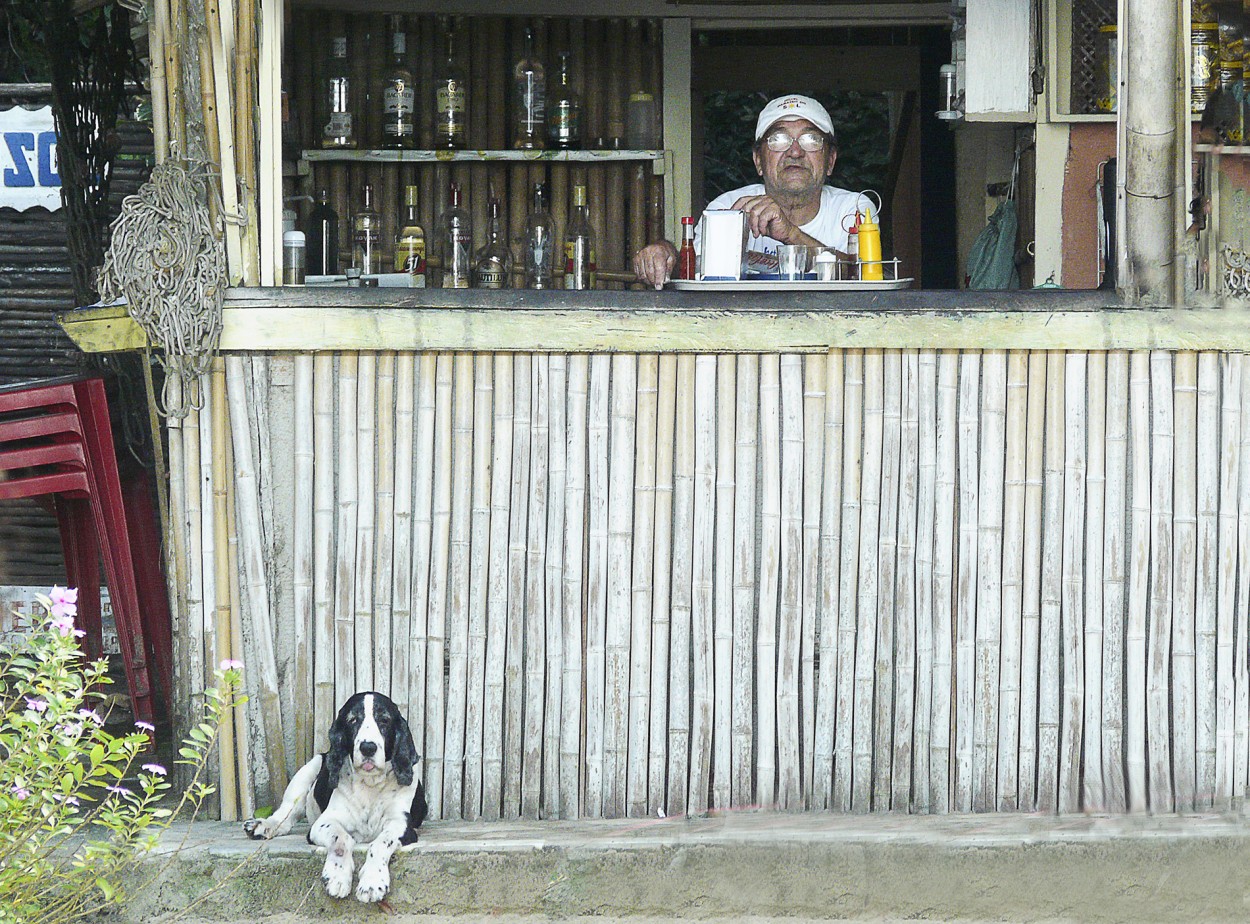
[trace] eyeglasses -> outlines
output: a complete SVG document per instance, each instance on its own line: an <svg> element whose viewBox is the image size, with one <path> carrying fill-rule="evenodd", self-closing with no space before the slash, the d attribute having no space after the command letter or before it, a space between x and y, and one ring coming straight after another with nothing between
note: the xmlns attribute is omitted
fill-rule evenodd
<svg viewBox="0 0 1250 924"><path fill-rule="evenodd" d="M769 150L778 153L787 151L796 140L802 150L810 153L820 151L825 147L826 139L824 135L818 132L812 131L804 132L795 139L783 130L777 130L766 136L765 142Z"/></svg>

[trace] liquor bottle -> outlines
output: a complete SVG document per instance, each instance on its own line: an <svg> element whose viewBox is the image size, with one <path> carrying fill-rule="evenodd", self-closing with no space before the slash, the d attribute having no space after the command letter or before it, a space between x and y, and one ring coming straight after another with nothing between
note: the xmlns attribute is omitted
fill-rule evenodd
<svg viewBox="0 0 1250 924"><path fill-rule="evenodd" d="M524 31L523 55L515 64L513 72L513 98L515 117L515 136L514 147L518 149L541 149L545 147L544 141L546 104L546 86L545 69L541 61L534 55L534 34L532 28L526 27Z"/></svg>
<svg viewBox="0 0 1250 924"><path fill-rule="evenodd" d="M360 275L370 275L379 273L381 269L380 235L381 227L380 217L373 204L373 192L371 184L364 184L362 194L363 206L353 217L353 255L352 266L360 271Z"/></svg>
<svg viewBox="0 0 1250 924"><path fill-rule="evenodd" d="M331 149L351 149L357 146L351 106L350 80L348 76L346 36L337 36L332 39L330 58L327 67L321 96L324 115L321 133L321 147Z"/></svg>
<svg viewBox="0 0 1250 924"><path fill-rule="evenodd" d="M575 185L573 192L573 212L569 219L564 244L565 264L564 289L591 289L595 287L596 263L594 230L589 220L585 185Z"/></svg>
<svg viewBox="0 0 1250 924"><path fill-rule="evenodd" d="M681 219L683 234L683 239L678 255L678 271L677 278L685 280L693 280L696 276L696 255L693 242L694 226L694 217L686 216Z"/></svg>
<svg viewBox="0 0 1250 924"><path fill-rule="evenodd" d="M466 79L456 59L454 51L454 33L450 28L446 35L446 58L436 72L434 96L435 127L434 138L434 148L459 149L466 146L466 128L468 120L468 88Z"/></svg>
<svg viewBox="0 0 1250 924"><path fill-rule="evenodd" d="M338 235L338 216L328 203L328 189L322 188L319 192L316 203L310 212L307 239L307 272L311 275L337 275L339 270Z"/></svg>
<svg viewBox="0 0 1250 924"><path fill-rule="evenodd" d="M486 243L476 255L473 270L473 283L476 288L511 288L512 256L501 232L498 201L493 199L490 203L490 215Z"/></svg>
<svg viewBox="0 0 1250 924"><path fill-rule="evenodd" d="M564 149L579 149L582 143L581 102L579 95L573 90L570 81L570 52L561 52L560 57L560 76L558 85L554 94L547 104L547 128L549 141L553 147Z"/></svg>
<svg viewBox="0 0 1250 924"><path fill-rule="evenodd" d="M534 183L533 204L527 221L524 255L525 286L534 289L550 289L553 283L553 264L555 253L555 229L553 218L546 208L544 183Z"/></svg>
<svg viewBox="0 0 1250 924"><path fill-rule="evenodd" d="M459 186L453 183L451 187L451 203L441 220L441 242L443 271L442 288L469 288L470 281L472 236L470 215L461 205L461 192Z"/></svg>
<svg viewBox="0 0 1250 924"><path fill-rule="evenodd" d="M395 248L394 270L398 273L407 272L410 276L412 287L426 287L427 262L425 233L419 222L417 205L418 201L418 186L410 185L405 188L405 215L401 229L397 237Z"/></svg>
<svg viewBox="0 0 1250 924"><path fill-rule="evenodd" d="M402 15L395 15L392 19L392 59L390 68L383 81L382 105L382 146L388 148L411 148L415 146L415 87L413 75L406 63L406 37Z"/></svg>

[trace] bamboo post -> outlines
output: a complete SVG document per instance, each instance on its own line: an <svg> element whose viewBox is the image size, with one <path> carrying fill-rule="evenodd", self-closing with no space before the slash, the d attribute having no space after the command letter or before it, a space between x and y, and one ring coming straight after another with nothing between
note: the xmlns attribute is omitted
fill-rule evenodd
<svg viewBox="0 0 1250 924"><path fill-rule="evenodd" d="M1234 677L1236 696L1234 707L1234 746L1233 801L1235 806L1241 806L1246 796L1247 774L1250 770L1250 665L1247 658L1247 646L1250 642L1247 619L1238 619L1234 648ZM1238 545L1240 552L1238 570L1241 575L1250 575L1250 428L1243 416L1241 431L1239 493ZM1242 361L1241 402L1243 410L1250 406L1250 365ZM1250 581L1239 582L1237 612L1243 614L1250 612Z"/></svg>
<svg viewBox="0 0 1250 924"><path fill-rule="evenodd" d="M672 584L674 493L674 441L676 404L677 356L667 352L658 357L656 413L655 512L652 588L652 607L650 615L651 690L648 732L647 815L654 815L664 810L665 787L668 699L671 666L669 658L670 612Z"/></svg>
<svg viewBox="0 0 1250 924"><path fill-rule="evenodd" d="M695 450L691 633L692 663L692 716L690 742L690 789L686 810L691 813L706 811L708 807L712 753L712 730L714 697L713 644L713 544L715 524L715 459L716 357L702 353L695 359Z"/></svg>
<svg viewBox="0 0 1250 924"><path fill-rule="evenodd" d="M638 362L637 357L627 354L614 354L611 361L610 436L609 446L605 645L604 760L604 814L608 817L624 817L626 807L626 789L630 618L630 577L633 532L631 523L634 507L634 487Z"/></svg>
<svg viewBox="0 0 1250 924"><path fill-rule="evenodd" d="M763 805L772 806L776 800L778 694L777 683L777 635L780 586L781 502L780 469L780 363L777 354L766 354L760 358L759 404L761 485L758 612L755 641L756 754L755 767L757 799Z"/></svg>
<svg viewBox="0 0 1250 924"><path fill-rule="evenodd" d="M1244 358L1240 353L1222 357L1221 382L1221 420L1218 573L1216 643L1216 731L1215 809L1228 811L1233 801L1235 737L1234 637L1238 611L1238 482L1241 466L1241 433L1246 429L1241 401L1241 383Z"/></svg>
<svg viewBox="0 0 1250 924"><path fill-rule="evenodd" d="M1028 360L1026 443L1021 618L1021 669L1018 791L1017 806L1021 811L1031 811L1036 806L1040 693L1039 686L1043 548L1044 454L1048 392L1046 378L1049 357L1042 351L1029 351Z"/></svg>
<svg viewBox="0 0 1250 924"><path fill-rule="evenodd" d="M853 733L856 649L856 620L859 582L861 485L863 461L864 403L864 353L856 350L845 353L843 440L843 464L839 599L837 641L838 653L836 711L834 721L834 755L831 808L835 811L848 812L851 808Z"/></svg>
<svg viewBox="0 0 1250 924"><path fill-rule="evenodd" d="M688 803L688 776L691 723L690 718L691 675L681 666L689 664L691 656L691 613L692 603L695 446L695 356L683 354L677 358L677 371L674 468L673 556L670 628L670 677L668 731L668 778L666 811L670 814L686 812Z"/></svg>
<svg viewBox="0 0 1250 924"><path fill-rule="evenodd" d="M1052 527L1043 535L1039 657L1037 796L1037 810L1055 813L1059 804L1059 754L1061 629L1063 532ZM1053 350L1047 355L1045 452L1043 498L1043 523L1058 524L1063 522L1065 427L1064 409L1065 385L1063 354Z"/></svg>
<svg viewBox="0 0 1250 924"><path fill-rule="evenodd" d="M1084 663L1083 645L1085 544L1084 539L1087 416L1086 407L1087 353L1070 351L1065 358L1065 443L1063 515L1064 531L1062 561L1061 631L1064 656L1061 684L1061 728L1058 787L1058 807L1060 812L1074 812L1080 809L1081 746L1083 737Z"/></svg>
<svg viewBox="0 0 1250 924"><path fill-rule="evenodd" d="M979 404L981 355L969 350L961 355L959 385L958 450L958 534L954 621L955 665L954 750L954 809L966 812L973 808L973 755L975 744L974 704L975 680L977 557L979 515Z"/></svg>
<svg viewBox="0 0 1250 924"><path fill-rule="evenodd" d="M260 706L267 745L266 758L270 783L274 794L284 789L288 780L285 757L281 696L279 688L265 564L258 487L247 416L248 400L243 357L231 354L226 360L227 384L230 420L234 450L234 479L237 495L241 563L246 583L247 621L251 629L250 640L256 665L255 674L260 693Z"/></svg>
<svg viewBox="0 0 1250 924"><path fill-rule="evenodd" d="M425 629L426 649L425 682L425 751L426 769L425 786L431 814L436 818L444 818L453 808L444 804L444 775L446 771L447 749L446 726L448 685L445 674L450 598L450 560L452 485L454 468L452 399L453 385L453 356L442 352L436 359L434 395L434 450L428 610Z"/></svg>
<svg viewBox="0 0 1250 924"><path fill-rule="evenodd" d="M895 811L909 811L911 806L915 685L915 662L918 613L915 604L915 557L917 512L919 415L917 404L919 357L915 351L906 351L902 357L902 410L900 452L899 501L895 604L894 721L892 737L890 808Z"/></svg>
<svg viewBox="0 0 1250 924"><path fill-rule="evenodd" d="M335 628L335 700L341 703L358 689L355 674L355 543L358 510L357 451L356 439L357 389L358 355L353 352L343 352L338 356L337 441L336 541Z"/></svg>
<svg viewBox="0 0 1250 924"><path fill-rule="evenodd" d="M548 426L549 480L545 542L547 550L544 573L544 591L546 622L545 716L543 723L543 775L542 816L549 818L560 817L562 796L560 785L561 726L566 720L566 704L562 695L567 653L564 632L566 620L563 591L565 558L562 545L566 532L567 478L567 434L568 356L554 352L548 356L549 370ZM574 611L580 616L580 606Z"/></svg>
<svg viewBox="0 0 1250 924"><path fill-rule="evenodd" d="M656 505L658 382L658 356L650 354L638 357L637 410L632 547L630 638L629 650L627 778L626 783L626 814L633 817L648 815L648 736L651 688L654 679L651 673L651 621L653 610L653 587Z"/></svg>
<svg viewBox="0 0 1250 924"><path fill-rule="evenodd" d="M352 600L353 633L355 648L354 674L356 689L367 690L376 687L373 677L375 638L374 561L376 540L375 517L378 495L376 464L378 447L377 354L372 352L359 352L357 362L357 400L355 420L356 431L356 529L354 537L348 536L346 541L353 546L355 555Z"/></svg>
<svg viewBox="0 0 1250 924"><path fill-rule="evenodd" d="M562 598L564 651L561 696L563 705L560 732L559 772L560 776L560 816L565 819L582 815L581 786L583 727L583 591L585 587L585 518L587 502L586 488L589 360L584 353L569 356L566 458L565 529L563 549L563 577Z"/></svg>
<svg viewBox="0 0 1250 924"><path fill-rule="evenodd" d="M1128 354L1122 351L1108 353L1106 367L1106 427L1104 545L1102 604L1104 616L1102 662L1102 714L1101 773L1106 811L1123 812L1127 809L1124 769L1124 703L1125 631L1127 559L1126 550L1128 396Z"/></svg>
<svg viewBox="0 0 1250 924"><path fill-rule="evenodd" d="M919 353L917 375L918 443L916 512L915 587L916 640L912 791L912 810L919 814L931 811L930 767L935 689L934 628L935 602L934 581L937 450L937 353L925 350Z"/></svg>
<svg viewBox="0 0 1250 924"><path fill-rule="evenodd" d="M585 628L586 687L585 692L586 749L585 764L585 814L589 817L603 817L607 809L605 802L605 779L606 613L608 605L609 490L609 386L610 356L596 355L591 358L588 401L588 507L587 594Z"/></svg>
<svg viewBox="0 0 1250 924"><path fill-rule="evenodd" d="M1106 805L1105 787L1101 770L1103 765L1102 746L1105 717L1102 710L1104 677L1102 667L1105 638L1104 584L1106 465L1106 389L1107 353L1091 352L1087 355L1086 492L1084 555L1084 626L1083 745L1078 764L1082 765L1080 805L1088 810L1103 811Z"/></svg>
<svg viewBox="0 0 1250 924"><path fill-rule="evenodd" d="M335 441L334 414L334 356L327 352L318 352L313 359L313 547L312 551L314 628L313 679L314 751L328 747L327 733L338 709L335 686L335 647L336 639L334 558L332 554L335 516L333 457Z"/></svg>
<svg viewBox="0 0 1250 924"><path fill-rule="evenodd" d="M1126 623L1126 763L1128 778L1128 801L1130 812L1144 812L1149 806L1146 761L1147 657L1147 614L1149 602L1151 473L1150 466L1150 384L1149 355L1143 351L1134 351L1130 357L1130 454L1132 461L1130 484L1130 530L1128 604Z"/></svg>
<svg viewBox="0 0 1250 924"><path fill-rule="evenodd" d="M411 714L409 641L412 635L413 503L414 457L416 453L415 422L416 356L406 350L396 356L395 366L394 441L401 450L396 455L392 532L393 536L393 575L392 584L390 658L387 666L392 699L406 716Z"/></svg>
<svg viewBox="0 0 1250 924"><path fill-rule="evenodd" d="M295 763L301 766L313 755L315 728L313 722L315 715L314 657L317 651L314 633L314 519L315 515L314 486L315 455L314 440L314 362L312 354L298 354L295 358L293 429L294 457L294 507L292 521L292 599L295 642L294 651L293 704Z"/></svg>
<svg viewBox="0 0 1250 924"><path fill-rule="evenodd" d="M1195 651L1197 556L1197 489L1198 467L1196 436L1197 428L1197 353L1182 352L1175 355L1173 470L1173 518L1172 572L1171 713L1172 761L1174 806L1179 811L1192 811L1195 806L1196 767L1196 698Z"/></svg>
<svg viewBox="0 0 1250 924"><path fill-rule="evenodd" d="M485 716L486 654L488 648L487 617L490 595L490 544L492 520L491 500L493 431L491 417L494 398L493 360L490 354L481 353L474 356L472 415L472 474L469 559L470 581L467 618L468 652L466 719L465 731L464 818L476 821L483 813L483 771Z"/></svg>
<svg viewBox="0 0 1250 924"><path fill-rule="evenodd" d="M802 627L800 659L800 713L803 717L801 774L804 807L810 809L824 800L824 787L816 788L814 777L817 712L816 659L819 642L822 586L820 582L822 493L826 486L824 453L827 355L817 353L804 356L803 409L802 426L803 452L802 467L804 475L802 491L801 574Z"/></svg>
<svg viewBox="0 0 1250 924"><path fill-rule="evenodd" d="M490 501L491 506L488 562L489 584L487 610L483 720L483 781L482 814L487 821L501 818L503 792L503 725L506 627L509 604L508 546L514 429L513 370L514 358L509 354L496 354L494 358L494 406Z"/></svg>
<svg viewBox="0 0 1250 924"><path fill-rule="evenodd" d="M864 421L862 481L860 498L859 547L860 551L856 630L854 648L854 702L852 722L852 811L864 814L872 809L874 715L873 698L876 657L876 623L878 618L879 562L876 552L879 539L882 475L882 455L884 418L884 358L880 350L866 350L864 358Z"/></svg>
<svg viewBox="0 0 1250 924"><path fill-rule="evenodd" d="M1026 458L1027 445L1028 354L1023 351L1012 351L1007 355L1002 530L997 539L1002 552L1001 593L1001 666L998 677L998 713L996 767L986 766L987 773L995 773L996 799L993 807L999 811L1015 811L1018 807L1019 729L1021 701L1021 659L1023 564L1023 538L1025 531Z"/></svg>
<svg viewBox="0 0 1250 924"><path fill-rule="evenodd" d="M241 660L244 656L245 639L243 634L240 572L241 568L237 522L237 503L234 476L226 479L226 537L229 609L229 648L221 653L232 659ZM245 818L254 814L252 787L251 742L255 736L263 735L264 717L257 721L255 713L237 709L234 713L234 738L237 745L236 759L237 767L239 811ZM246 685L253 702L259 701L260 682L253 671ZM227 472L234 473L234 454L231 440L227 439L225 449Z"/></svg>
<svg viewBox="0 0 1250 924"><path fill-rule="evenodd" d="M841 519L843 380L845 356L841 350L832 350L823 358L824 380L810 389L823 389L822 418L812 423L823 430L819 438L813 433L810 443L820 442L823 461L820 498L818 548L818 591L813 589L813 604L818 612L819 673L815 692L811 808L825 810L832 808L833 755L836 703L838 655L837 615L839 608L838 587L840 571L840 533Z"/></svg>
<svg viewBox="0 0 1250 924"><path fill-rule="evenodd" d="M425 759L428 754L426 738L428 724L425 720L427 699L428 630L433 577L432 551L433 529L433 496L436 476L435 427L437 380L437 355L424 352L417 357L416 386L416 432L413 467L416 476L413 506L413 555L410 632L407 638L409 674L408 682L412 731L419 751Z"/></svg>
<svg viewBox="0 0 1250 924"><path fill-rule="evenodd" d="M1194 679L1196 723L1195 807L1201 810L1211 808L1215 791L1216 727L1216 672L1218 559L1219 467L1220 463L1219 356L1211 351L1198 355L1197 414L1195 439L1197 444L1197 569Z"/></svg>
<svg viewBox="0 0 1250 924"><path fill-rule="evenodd" d="M470 584L472 574L470 525L475 454L473 444L474 406L473 355L458 352L453 358L451 511L449 529L448 597L446 632L448 647L448 674L446 700L445 749L443 784L443 818L463 818L467 815L466 802L475 801L465 790L467 715L469 706Z"/></svg>
<svg viewBox="0 0 1250 924"><path fill-rule="evenodd" d="M225 361L223 357L214 357L212 371L210 403L213 457L212 467L214 544L217 554L215 562L214 577L217 599L214 616L216 654L224 655L231 650L231 600L229 591L228 512L226 450L229 438ZM239 816L239 798L236 769L239 745L235 738L233 721L223 722L219 747L220 811L222 821L236 821Z"/></svg>
<svg viewBox="0 0 1250 924"><path fill-rule="evenodd" d="M198 571L202 582L202 621L193 629L199 636L202 646L205 674L210 666L219 663L217 643L216 622L218 603L223 590L217 583L218 571L216 505L216 484L214 480L218 465L214 441L215 418L212 404L213 394L212 376L211 372L200 377L199 387L203 403L197 415L200 482L196 487L202 515L200 531L200 560L192 563L192 571ZM219 785L220 762L208 767L208 780ZM223 724L223 737L219 747L220 754L225 748ZM190 645L195 645L194 634Z"/></svg>
<svg viewBox="0 0 1250 924"><path fill-rule="evenodd" d="M894 675L899 489L901 466L901 393L902 357L898 350L889 350L884 355L882 435L878 538L876 544L878 586L875 618L874 701L879 704L874 713L872 736L872 806L880 811L890 807L893 775L893 707L895 703Z"/></svg>
<svg viewBox="0 0 1250 924"><path fill-rule="evenodd" d="M549 401L548 356L538 355L532 360L530 385L532 432L528 465L530 476L526 538L524 646L524 710L521 748L517 754L521 763L521 813L523 817L537 818L539 814L542 778L542 724L545 711L545 693L544 676L547 655L543 614L546 610L544 595L546 563L545 558L549 487Z"/></svg>
<svg viewBox="0 0 1250 924"><path fill-rule="evenodd" d="M954 646L954 553L957 537L955 529L957 405L958 387L958 354L945 350L938 357L936 440L937 461L935 473L936 517L934 540L936 549L933 572L933 684L929 797L931 812L944 813L951 809L952 776L951 771L951 745L953 726L952 693L952 662Z"/></svg>
<svg viewBox="0 0 1250 924"><path fill-rule="evenodd" d="M777 719L778 726L778 801L783 808L798 809L803 807L802 743L801 668L803 629L802 621L803 431L804 406L802 356L798 354L785 354L780 359L780 476L779 594Z"/></svg>
<svg viewBox="0 0 1250 924"><path fill-rule="evenodd" d="M736 483L732 550L733 570L731 684L730 795L733 805L747 804L755 800L753 778L755 730L753 689L755 673L752 654L755 614L757 544L756 529L756 480L758 451L759 385L759 356L744 353L736 358L736 393L734 469Z"/></svg>
<svg viewBox="0 0 1250 924"><path fill-rule="evenodd" d="M1148 659L1147 666L1147 733L1150 806L1155 811L1172 811L1174 804L1172 765L1173 758L1169 674L1173 640L1174 540L1174 410L1172 356L1164 351L1153 351L1150 356L1151 393L1151 522Z"/></svg>
<svg viewBox="0 0 1250 924"><path fill-rule="evenodd" d="M735 412L737 391L736 356L723 354L717 357L716 382L716 474L713 615L713 697L712 792L710 804L715 809L732 805L731 773L733 689L733 660L734 544L736 435Z"/></svg>
<svg viewBox="0 0 1250 924"><path fill-rule="evenodd" d="M972 804L975 811L993 811L997 803L997 768L1000 757L997 751L1002 640L1004 473L1008 449L1006 441L1006 400L1007 356L1001 351L986 351L982 357L982 393L977 529L975 661L973 680L973 729Z"/></svg>

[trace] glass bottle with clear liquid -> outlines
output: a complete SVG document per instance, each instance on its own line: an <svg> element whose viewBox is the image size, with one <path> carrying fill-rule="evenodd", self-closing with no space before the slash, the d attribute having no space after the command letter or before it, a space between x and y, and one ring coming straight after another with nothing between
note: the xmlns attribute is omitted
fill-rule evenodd
<svg viewBox="0 0 1250 924"><path fill-rule="evenodd" d="M453 32L450 28L446 34L446 57L436 72L434 91L434 109L435 117L434 148L461 149L466 146L466 129L468 121L468 86L466 78L456 59Z"/></svg>
<svg viewBox="0 0 1250 924"><path fill-rule="evenodd" d="M490 205L487 241L474 259L473 280L474 287L498 289L511 287L512 254L504 240L501 228L498 200L491 200Z"/></svg>
<svg viewBox="0 0 1250 924"><path fill-rule="evenodd" d="M361 275L373 275L382 271L380 246L381 242L381 221L378 212L374 209L372 184L364 184L362 193L363 207L353 216L353 268L358 269Z"/></svg>
<svg viewBox="0 0 1250 924"><path fill-rule="evenodd" d="M442 288L470 288L472 235L470 214L461 206L461 193L459 185L452 183L450 205L442 217L440 234L442 255Z"/></svg>
<svg viewBox="0 0 1250 924"><path fill-rule="evenodd" d="M556 248L554 220L547 208L544 183L534 183L532 208L527 220L524 256L525 287L535 289L550 289L553 284L553 268Z"/></svg>
<svg viewBox="0 0 1250 924"><path fill-rule="evenodd" d="M546 79L544 66L534 53L534 33L532 28L526 27L524 31L524 41L522 57L516 62L513 71L513 98L515 125L514 148L519 149L541 149L545 147L544 141L546 110Z"/></svg>
<svg viewBox="0 0 1250 924"><path fill-rule="evenodd" d="M322 188L318 194L316 203L310 212L307 240L308 273L312 275L337 275L339 270L338 235L338 216L328 202L328 189Z"/></svg>
<svg viewBox="0 0 1250 924"><path fill-rule="evenodd" d="M569 218L564 244L565 269L564 289L594 289L596 272L595 234L589 219L585 185L575 185L573 192L573 211Z"/></svg>
<svg viewBox="0 0 1250 924"><path fill-rule="evenodd" d="M392 19L391 33L392 61L383 82L382 103L382 145L386 148L411 148L415 146L415 85L413 75L407 64L407 44L402 15L394 15Z"/></svg>
<svg viewBox="0 0 1250 924"><path fill-rule="evenodd" d="M352 149L357 147L351 101L351 91L347 60L347 36L335 36L331 43L331 50L321 93L323 114L321 136L321 147L328 149Z"/></svg>

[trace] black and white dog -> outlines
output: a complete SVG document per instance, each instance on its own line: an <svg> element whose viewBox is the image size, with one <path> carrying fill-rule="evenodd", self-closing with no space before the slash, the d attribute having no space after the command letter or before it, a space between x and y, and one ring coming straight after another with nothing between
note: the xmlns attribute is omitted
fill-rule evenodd
<svg viewBox="0 0 1250 924"><path fill-rule="evenodd" d="M329 731L329 750L312 758L296 774L284 792L281 804L269 818L244 821L244 830L252 839L267 839L288 833L302 811L311 823L308 841L327 850L322 876L328 895L337 898L347 897L351 890L354 869L353 848L356 842L370 843L355 893L360 902L380 902L390 889L389 863L396 849L417 842L419 828L428 813L423 785L414 772L419 760L409 726L393 702L380 692L356 693L343 705Z"/></svg>

